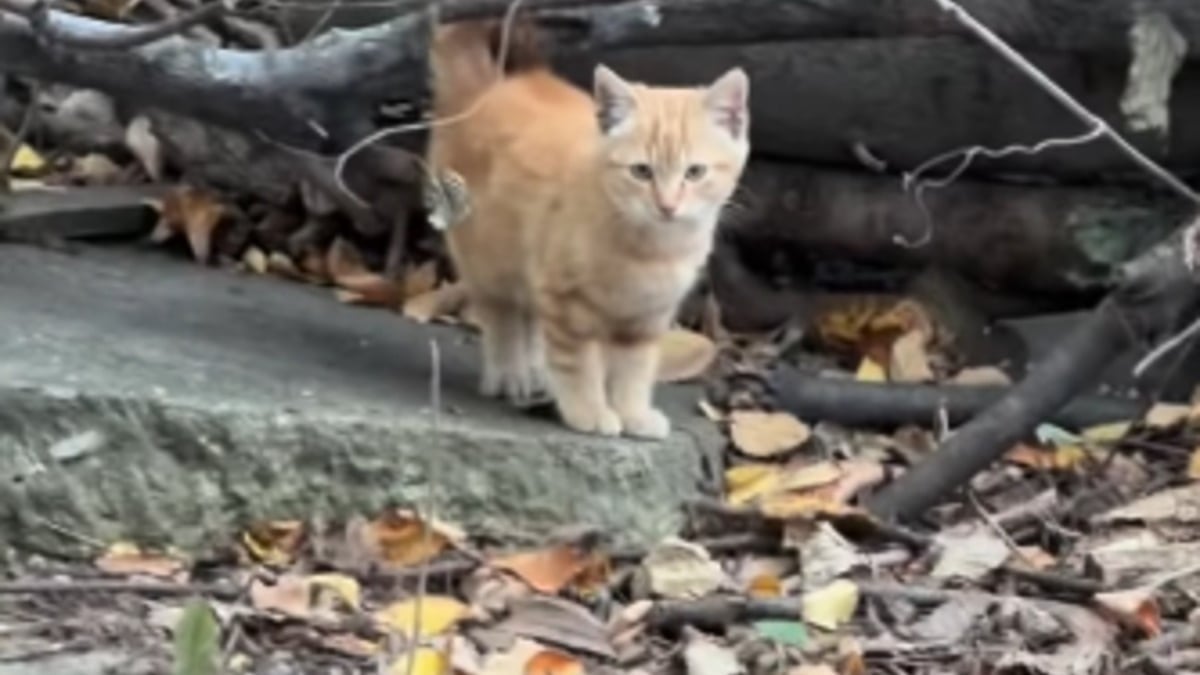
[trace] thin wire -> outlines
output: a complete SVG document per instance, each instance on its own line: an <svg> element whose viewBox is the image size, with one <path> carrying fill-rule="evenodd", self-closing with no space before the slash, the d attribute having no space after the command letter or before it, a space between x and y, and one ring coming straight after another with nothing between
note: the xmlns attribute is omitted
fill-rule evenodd
<svg viewBox="0 0 1200 675"><path fill-rule="evenodd" d="M357 142L339 156L334 168L334 180L337 187L360 206L366 207L367 203L351 190L343 179L344 170L350 158L376 142L393 135L446 126L464 121L477 113L484 103L484 97L480 95L467 110L448 117L419 122L402 124L377 130ZM496 83L503 80L507 62L511 33L517 11L523 0L513 0L507 9L503 21L497 67ZM428 179L432 174L426 162L417 153L411 153L419 168Z"/></svg>

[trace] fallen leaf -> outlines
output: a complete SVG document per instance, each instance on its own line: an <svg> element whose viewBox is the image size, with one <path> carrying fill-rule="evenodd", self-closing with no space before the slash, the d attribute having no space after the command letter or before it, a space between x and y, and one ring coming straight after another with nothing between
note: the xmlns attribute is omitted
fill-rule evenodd
<svg viewBox="0 0 1200 675"><path fill-rule="evenodd" d="M984 386L1007 387L1012 385L1012 380L1005 371L993 366L982 366L963 369L948 381L952 384L962 386Z"/></svg>
<svg viewBox="0 0 1200 675"><path fill-rule="evenodd" d="M556 650L544 649L536 654L526 662L523 671L524 675L584 675L585 670L582 663L573 657Z"/></svg>
<svg viewBox="0 0 1200 675"><path fill-rule="evenodd" d="M708 338L698 333L681 329L672 329L663 335L658 342L661 350L657 378L659 382L682 382L700 377L707 371L716 357L717 349L714 343Z"/></svg>
<svg viewBox="0 0 1200 675"><path fill-rule="evenodd" d="M808 519L820 516L836 516L846 514L849 510L846 505L837 501L826 491L817 490L806 492L786 492L767 495L758 502L758 511L767 518L778 520Z"/></svg>
<svg viewBox="0 0 1200 675"><path fill-rule="evenodd" d="M246 249L242 257L242 262L248 269L257 274L262 275L267 273L268 269L268 259L261 249L251 246Z"/></svg>
<svg viewBox="0 0 1200 675"><path fill-rule="evenodd" d="M401 655L387 670L387 675L445 675L449 670L449 662L444 653L437 649L430 647L419 647L413 651Z"/></svg>
<svg viewBox="0 0 1200 675"><path fill-rule="evenodd" d="M300 270L292 259L284 253L279 251L271 251L267 256L266 266L267 272L279 277L290 280L303 282L308 280L305 274Z"/></svg>
<svg viewBox="0 0 1200 675"><path fill-rule="evenodd" d="M1058 562L1057 558L1046 551L1039 546L1033 545L1027 546L1018 546L1013 558L1034 570L1045 570L1055 566Z"/></svg>
<svg viewBox="0 0 1200 675"><path fill-rule="evenodd" d="M804 647L808 640L807 632L803 623L796 621L767 620L754 622L753 627L758 634L781 644L799 647Z"/></svg>
<svg viewBox="0 0 1200 675"><path fill-rule="evenodd" d="M839 579L821 588L805 593L802 599L802 616L806 622L826 630L835 630L842 624L851 619L857 607L859 598L859 590L856 584L847 580Z"/></svg>
<svg viewBox="0 0 1200 675"><path fill-rule="evenodd" d="M420 639L444 633L469 614L469 607L451 596L427 595L419 600L415 598L400 601L389 605L375 614L376 620L387 628L404 636L410 640ZM420 635L416 636L419 628Z"/></svg>
<svg viewBox="0 0 1200 675"><path fill-rule="evenodd" d="M755 598L777 598L783 596L782 583L779 577L773 574L765 573L752 576L746 585L746 591L749 596Z"/></svg>
<svg viewBox="0 0 1200 675"><path fill-rule="evenodd" d="M307 580L311 590L328 591L343 605L353 610L359 610L361 603L361 590L358 581L344 574L332 573L310 575ZM318 599L313 601L318 604L324 604Z"/></svg>
<svg viewBox="0 0 1200 675"><path fill-rule="evenodd" d="M355 635L346 633L336 633L332 634L321 634L318 639L320 644L325 648L338 653L357 658L370 658L380 653L381 648L378 643L360 638Z"/></svg>
<svg viewBox="0 0 1200 675"><path fill-rule="evenodd" d="M465 538L465 534L456 526L438 521L428 524L412 510L394 509L387 511L363 527L363 535L369 548L375 551L380 560L401 567L409 567L426 562Z"/></svg>
<svg viewBox="0 0 1200 675"><path fill-rule="evenodd" d="M473 614L483 617L494 617L504 614L514 600L524 598L534 593L533 589L525 582L509 574L501 572L489 566L481 566L472 572L462 583L462 594L469 601Z"/></svg>
<svg viewBox="0 0 1200 675"><path fill-rule="evenodd" d="M214 193L194 187L184 186L168 192L162 201L159 221L150 237L152 242L161 243L180 233L185 236L195 259L203 263L210 259L212 236L225 213L225 208Z"/></svg>
<svg viewBox="0 0 1200 675"><path fill-rule="evenodd" d="M1153 493L1129 503L1093 517L1093 522L1100 523L1128 522L1133 521L1151 524L1168 522L1177 525L1186 525L1200 522L1200 482L1187 484Z"/></svg>
<svg viewBox="0 0 1200 675"><path fill-rule="evenodd" d="M869 357L863 357L856 372L855 379L861 382L876 382L881 383L887 381L887 374L883 366L873 359Z"/></svg>
<svg viewBox="0 0 1200 675"><path fill-rule="evenodd" d="M497 634L510 636L515 639L522 637L607 659L616 659L608 628L589 611L578 604L555 596L533 595L526 598L514 600L506 617L491 627Z"/></svg>
<svg viewBox="0 0 1200 675"><path fill-rule="evenodd" d="M110 574L125 575L143 575L164 578L170 578L182 581L186 576L187 564L181 559L167 555L145 552L132 543L120 542L112 545L94 562L97 568Z"/></svg>
<svg viewBox="0 0 1200 675"><path fill-rule="evenodd" d="M714 591L726 582L726 576L720 565L714 561L703 546L674 537L670 537L657 544L643 559L642 566L651 591L662 598L683 599L701 597Z"/></svg>
<svg viewBox="0 0 1200 675"><path fill-rule="evenodd" d="M776 494L791 491L798 492L817 487L830 485L840 480L844 474L843 470L834 462L820 462L813 464L776 465L772 464L752 464L735 467L727 471L725 478L729 489L727 500L732 506L743 506Z"/></svg>
<svg viewBox="0 0 1200 675"><path fill-rule="evenodd" d="M273 585L258 579L252 581L249 588L249 595L252 606L261 611L276 613L292 618L305 619L312 617L309 584L304 577L292 574L286 574L279 577Z"/></svg>
<svg viewBox="0 0 1200 675"><path fill-rule="evenodd" d="M139 114L129 124L126 129L124 141L127 148L136 157L150 179L154 182L162 181L162 155L161 144L151 129L151 123L148 117Z"/></svg>
<svg viewBox="0 0 1200 675"><path fill-rule="evenodd" d="M403 314L408 318L421 323L427 323L436 319L459 314L463 311L467 303L467 295L465 286L461 283L453 283L444 285L427 293L406 299L403 308Z"/></svg>
<svg viewBox="0 0 1200 675"><path fill-rule="evenodd" d="M902 335L892 343L888 365L888 380L896 382L918 383L934 381L934 375L929 363L929 356L926 351L927 335L920 330L911 330Z"/></svg>
<svg viewBox="0 0 1200 675"><path fill-rule="evenodd" d="M811 434L809 427L789 413L739 410L730 414L731 425L730 430L734 445L744 454L759 458L773 457L794 450L807 441Z"/></svg>
<svg viewBox="0 0 1200 675"><path fill-rule="evenodd" d="M941 532L936 536L941 552L937 562L929 575L935 578L961 578L975 581L999 567L1010 557L1009 546L988 528L973 523L965 527Z"/></svg>
<svg viewBox="0 0 1200 675"><path fill-rule="evenodd" d="M1159 429L1169 428L1186 422L1191 412L1191 406L1182 404L1156 403L1146 414L1144 420L1148 427Z"/></svg>
<svg viewBox="0 0 1200 675"><path fill-rule="evenodd" d="M1081 435L1084 440L1094 443L1109 443L1118 441L1125 437L1132 425L1127 421L1121 422L1114 422L1092 426L1084 430Z"/></svg>
<svg viewBox="0 0 1200 675"><path fill-rule="evenodd" d="M357 304L364 304L398 309L404 304L405 298L404 288L398 283L370 270L366 266L361 253L347 239L337 238L330 247L326 257L326 269L333 284L338 287L337 296L339 301Z"/></svg>
<svg viewBox="0 0 1200 675"><path fill-rule="evenodd" d="M1153 638L1162 633L1162 619L1159 604L1151 587L1111 592L1098 593L1092 598L1100 608L1122 624L1138 630L1144 637Z"/></svg>
<svg viewBox="0 0 1200 675"><path fill-rule="evenodd" d="M1200 480L1200 446L1197 446L1192 452L1190 456L1187 471L1188 478L1194 480Z"/></svg>
<svg viewBox="0 0 1200 675"><path fill-rule="evenodd" d="M1033 469L1047 471L1069 471L1078 467L1089 458L1089 453L1079 445L1061 445L1049 450L1020 443L1007 452L1005 456L1006 461Z"/></svg>
<svg viewBox="0 0 1200 675"><path fill-rule="evenodd" d="M820 588L866 562L855 545L847 539L829 522L821 521L808 525L809 533L800 541L795 541L798 536L797 528L790 528L787 534L789 544L796 548L803 563L802 570L803 588Z"/></svg>
<svg viewBox="0 0 1200 675"><path fill-rule="evenodd" d="M17 150L13 157L9 168L11 172L18 174L31 174L43 171L46 167L46 162L39 153L27 144L22 144Z"/></svg>
<svg viewBox="0 0 1200 675"><path fill-rule="evenodd" d="M428 293L436 288L438 280L436 263L431 260L417 266L410 266L405 269L403 285L403 297L407 299Z"/></svg>
<svg viewBox="0 0 1200 675"><path fill-rule="evenodd" d="M196 599L188 603L173 631L174 637L174 667L173 672L177 675L215 675L219 672L220 644L220 627L209 605L204 600Z"/></svg>
<svg viewBox="0 0 1200 675"><path fill-rule="evenodd" d="M294 559L297 551L304 538L305 531L303 523L297 520L273 521L253 525L242 535L242 545L255 561L269 566L284 567L290 564Z"/></svg>
<svg viewBox="0 0 1200 675"><path fill-rule="evenodd" d="M122 177L122 169L106 156L98 153L90 153L73 160L70 175L71 179L87 185L110 185L118 182Z"/></svg>
<svg viewBox="0 0 1200 675"><path fill-rule="evenodd" d="M804 664L788 670L787 675L838 675L838 671L826 664Z"/></svg>
<svg viewBox="0 0 1200 675"><path fill-rule="evenodd" d="M683 658L685 663L687 675L743 675L746 671L739 661L735 653L730 649L715 643L697 632L692 632L689 636L683 651Z"/></svg>
<svg viewBox="0 0 1200 675"><path fill-rule="evenodd" d="M561 544L546 549L513 554L491 561L493 567L511 572L522 579L537 591L555 595L596 562L598 554L571 544Z"/></svg>

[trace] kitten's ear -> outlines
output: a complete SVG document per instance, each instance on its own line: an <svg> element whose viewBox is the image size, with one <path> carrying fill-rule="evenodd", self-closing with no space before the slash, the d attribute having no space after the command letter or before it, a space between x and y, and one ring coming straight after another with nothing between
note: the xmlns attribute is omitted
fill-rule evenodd
<svg viewBox="0 0 1200 675"><path fill-rule="evenodd" d="M601 64L595 67L593 86L598 120L602 134L610 134L631 119L635 106L635 99L631 86L609 68Z"/></svg>
<svg viewBox="0 0 1200 675"><path fill-rule="evenodd" d="M748 102L749 80L745 71L739 67L726 72L706 89L704 101L717 125L726 130L737 139L742 139L746 133L748 125Z"/></svg>

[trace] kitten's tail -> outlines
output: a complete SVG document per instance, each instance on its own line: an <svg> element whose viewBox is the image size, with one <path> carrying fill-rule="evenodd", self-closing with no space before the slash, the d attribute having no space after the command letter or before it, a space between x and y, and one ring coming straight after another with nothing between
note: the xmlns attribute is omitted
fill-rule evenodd
<svg viewBox="0 0 1200 675"><path fill-rule="evenodd" d="M503 78L521 72L545 66L536 30L531 21L518 17L505 35L504 22L498 20L458 22L436 28L430 55L430 64L435 115L441 117L459 114L468 109L479 97Z"/></svg>

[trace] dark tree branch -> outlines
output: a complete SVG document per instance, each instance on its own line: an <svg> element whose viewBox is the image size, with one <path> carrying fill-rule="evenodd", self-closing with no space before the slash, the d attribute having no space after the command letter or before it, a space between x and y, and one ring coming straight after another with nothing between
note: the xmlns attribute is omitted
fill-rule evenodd
<svg viewBox="0 0 1200 675"><path fill-rule="evenodd" d="M168 20L147 26L123 27L101 34L90 32L76 32L76 26L62 19L64 13L52 11L44 0L0 0L0 9L23 17L38 36L47 43L61 47L92 50L124 50L148 44L176 34L224 13L226 7L220 2L213 2Z"/></svg>
<svg viewBox="0 0 1200 675"><path fill-rule="evenodd" d="M1166 240L1123 266L1116 290L1043 361L1004 398L955 432L935 454L871 498L867 507L879 517L904 519L914 517L933 506L1003 454L1098 377L1114 357L1131 347L1143 347L1173 332L1193 318L1200 309L1200 275L1184 254L1189 242L1200 236L1200 217Z"/></svg>

